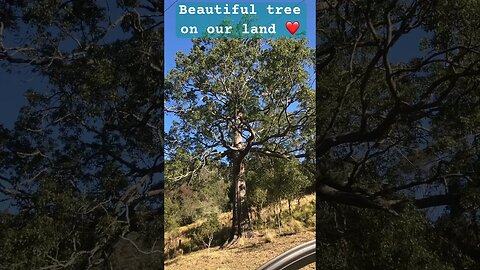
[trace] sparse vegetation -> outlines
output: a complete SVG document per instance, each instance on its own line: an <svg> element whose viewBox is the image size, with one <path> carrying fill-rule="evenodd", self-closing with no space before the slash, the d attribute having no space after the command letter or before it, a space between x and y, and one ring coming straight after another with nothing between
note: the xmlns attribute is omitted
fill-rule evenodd
<svg viewBox="0 0 480 270"><path fill-rule="evenodd" d="M264 237L265 241L265 242L270 243L274 242L275 238L275 234L269 230L266 230Z"/></svg>
<svg viewBox="0 0 480 270"><path fill-rule="evenodd" d="M252 216L253 232L245 237L247 239L253 239L257 238L264 242L274 242L279 237L315 230L315 195L309 195L304 197L299 198L295 203L291 204L291 211L288 211L288 203L285 199L279 203L263 208L260 214L263 217L261 222L255 218L256 214ZM170 231L167 231L165 235L165 253L167 259L172 259L179 255L182 255L221 245L228 239L230 229L229 222L231 214L227 212L220 214L210 214L205 218L185 226L178 227ZM278 221L279 217L283 226L278 227ZM277 213L279 208L283 209L280 216ZM240 241L244 242L243 237Z"/></svg>
<svg viewBox="0 0 480 270"><path fill-rule="evenodd" d="M251 238L243 238L243 243L233 248L227 249L222 249L218 247L213 247L209 250L202 250L186 254L165 261L165 270L190 270L194 269L223 270L250 270L255 269L262 265L274 257L292 248L315 238L315 233L312 229L297 234L275 237L273 232L270 233L271 236L270 241L266 241L265 235ZM315 265L311 265L301 270L311 270L315 269Z"/></svg>

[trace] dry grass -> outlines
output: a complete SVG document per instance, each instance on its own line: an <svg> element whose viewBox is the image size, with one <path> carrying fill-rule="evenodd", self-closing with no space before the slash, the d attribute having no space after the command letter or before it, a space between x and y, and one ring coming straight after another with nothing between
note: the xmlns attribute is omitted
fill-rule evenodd
<svg viewBox="0 0 480 270"><path fill-rule="evenodd" d="M264 237L265 241L265 242L269 243L273 243L275 240L275 234L273 233L269 230L265 233Z"/></svg>
<svg viewBox="0 0 480 270"><path fill-rule="evenodd" d="M184 245L189 245L192 241L187 235L192 230L202 225L205 220L200 218L193 223L185 226L183 226L171 231L165 232L165 242L164 251L168 253L173 250L177 255L180 241ZM302 231L305 229L301 222L295 221L290 221L281 228L277 228L277 233L282 234L297 233ZM284 199L278 206L265 207L260 214L264 217L273 216L275 208L278 212L279 207L284 211L288 211L288 202ZM311 194L303 197L297 200L292 201L292 209L300 208L315 201L315 194ZM231 226L231 222L232 212L220 213L218 217L219 222L223 227L227 227ZM271 234L269 238L264 240L268 242L274 242L275 234ZM313 223L312 223L315 228L315 215L312 216ZM182 252L189 252L188 251L179 251Z"/></svg>
<svg viewBox="0 0 480 270"><path fill-rule="evenodd" d="M245 242L235 248L222 250L217 247L209 250L204 250L180 256L165 262L165 269L170 270L189 270L193 269L206 270L250 270L255 269L271 259L292 248L315 238L315 231L307 231L300 233L286 236L276 237L274 242L266 242L265 235L243 240ZM315 269L314 264L303 269Z"/></svg>
<svg viewBox="0 0 480 270"><path fill-rule="evenodd" d="M296 200L291 200L291 205L292 209L294 209L316 201L316 195L314 194L310 194L312 195L307 195ZM263 209L262 210L261 215L264 216L271 216L274 214L274 210L279 210L277 209L281 208L283 212L288 210L288 201L286 200L282 200L280 204L274 207L267 207ZM299 202L300 204L297 203Z"/></svg>
<svg viewBox="0 0 480 270"><path fill-rule="evenodd" d="M241 238L234 249L221 250L217 247L190 253L190 251L195 249L195 245L189 236L189 232L202 224L205 220L198 220L193 223L165 233L165 251L171 259L166 261L165 268L171 270L204 269L208 270L237 269L255 269L269 260L289 249L314 238L315 222L306 222L293 219L287 221L279 228L265 228L255 232L253 238ZM292 201L292 212L305 206L311 207L312 202L315 202L315 195L311 195L303 197L299 200ZM288 202L283 200L281 204L274 207L267 207L262 210L262 217L270 217L274 215L274 208L278 211L280 207L283 211L288 211ZM218 218L220 223L227 228L231 225L231 213L221 213ZM304 269L314 269L314 265L313 267ZM314 215L310 218L315 219Z"/></svg>

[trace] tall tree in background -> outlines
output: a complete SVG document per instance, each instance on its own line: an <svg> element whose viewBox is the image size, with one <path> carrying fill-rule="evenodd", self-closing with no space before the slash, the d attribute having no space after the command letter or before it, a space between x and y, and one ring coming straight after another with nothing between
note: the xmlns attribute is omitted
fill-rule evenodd
<svg viewBox="0 0 480 270"><path fill-rule="evenodd" d="M190 154L198 155L202 160L228 158L231 164L232 190L232 210L233 214L231 236L225 247L231 245L249 229L245 166L248 156L255 154L287 159L296 158L311 158L313 153L314 107L314 92L311 88L307 67L313 63L313 50L306 46L306 40L289 40L265 41L261 39L196 39L190 52L186 54L178 52L175 67L167 77L166 98L168 109L180 119L172 125L171 133L173 152L177 146L189 150Z"/></svg>
<svg viewBox="0 0 480 270"><path fill-rule="evenodd" d="M476 1L332 1L318 1L317 32L317 163L319 210L325 213L324 201L334 208L333 214L317 214L318 223L323 226L318 235L319 254L324 260L317 265L318 269L477 269L480 264L479 206L480 168L479 151L480 49L479 20L480 3ZM418 43L418 50L406 51L405 43Z"/></svg>
<svg viewBox="0 0 480 270"><path fill-rule="evenodd" d="M23 107L13 128L0 127L0 206L3 211L0 226L0 264L2 269L133 269L157 269L161 263L163 167L163 59L163 1L1 1L0 6L0 61L2 69L14 72L19 69L30 72L32 77L45 78L46 85L26 85L28 104Z"/></svg>

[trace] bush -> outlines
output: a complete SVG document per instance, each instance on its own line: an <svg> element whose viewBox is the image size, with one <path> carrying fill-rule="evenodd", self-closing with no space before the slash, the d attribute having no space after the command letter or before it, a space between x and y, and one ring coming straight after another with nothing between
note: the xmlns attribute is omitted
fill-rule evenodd
<svg viewBox="0 0 480 270"><path fill-rule="evenodd" d="M267 230L265 233L264 238L265 236L265 240L267 243L271 243L275 241L275 234Z"/></svg>
<svg viewBox="0 0 480 270"><path fill-rule="evenodd" d="M292 233L298 233L304 231L305 227L303 223L302 222L292 218L287 224L286 228L287 230L288 231Z"/></svg>
<svg viewBox="0 0 480 270"><path fill-rule="evenodd" d="M165 230L168 231L172 230L178 227L179 225L179 217L174 213L178 213L180 209L179 205L170 199L170 198L166 197L165 200L164 204L165 212L164 218L165 226Z"/></svg>
<svg viewBox="0 0 480 270"><path fill-rule="evenodd" d="M217 232L221 231L221 224L219 223L217 214L209 214L206 219L199 227L195 228L192 235L194 240L195 241L203 244L205 248L210 248L213 242L215 236Z"/></svg>
<svg viewBox="0 0 480 270"><path fill-rule="evenodd" d="M303 222L306 227L314 227L315 225L315 220L316 212L315 203L313 200L313 202L303 205L296 209L294 211L292 215L294 219Z"/></svg>

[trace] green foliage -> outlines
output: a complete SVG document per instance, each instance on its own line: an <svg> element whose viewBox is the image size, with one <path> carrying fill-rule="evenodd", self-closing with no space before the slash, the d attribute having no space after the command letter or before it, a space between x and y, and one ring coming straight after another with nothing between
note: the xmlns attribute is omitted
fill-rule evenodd
<svg viewBox="0 0 480 270"><path fill-rule="evenodd" d="M206 218L202 224L199 227L195 228L194 232L192 233L193 239L193 240L198 242L204 245L205 248L210 248L215 239L214 238L217 233L221 230L221 225L218 220L218 215L214 213L206 216Z"/></svg>
<svg viewBox="0 0 480 270"><path fill-rule="evenodd" d="M170 197L166 197L164 200L165 218L164 217L165 229L166 231L170 231L178 227L180 223L180 219L181 215L180 212L181 208L179 203L174 203Z"/></svg>
<svg viewBox="0 0 480 270"><path fill-rule="evenodd" d="M261 147L265 142L275 143L278 137L290 137L292 141L291 147L298 147L294 144L305 143L305 137L301 140L295 136L294 130L303 130L313 123L313 106L314 92L309 86L309 75L306 68L313 64L313 52L306 44L306 40L283 39L264 41L260 39L195 39L191 50L188 54L177 52L176 67L170 71L166 83L166 100L172 110L181 120L174 123L170 133L173 148L181 144L183 149L198 150L209 150L215 147L229 148L232 144L233 120L240 114L256 132L256 140ZM285 136L273 135L281 132L290 125L292 130ZM279 118L279 111L289 108L289 114ZM296 126L294 121L303 122L302 126ZM296 102L301 103L295 109L292 104ZM248 132L247 126L242 126L243 131Z"/></svg>
<svg viewBox="0 0 480 270"><path fill-rule="evenodd" d="M478 193L480 161L478 123L480 62L478 26L480 21L476 15L480 9L480 1L329 1L320 3L317 18L317 142L317 192L320 199L317 224L319 228L319 269L478 269L480 258L478 248L479 203Z"/></svg>
<svg viewBox="0 0 480 270"><path fill-rule="evenodd" d="M478 227L475 215L479 214L475 211L470 211L459 217L453 217L443 216L435 223L435 231L445 239L438 246L441 247L441 254L446 260L451 262L457 269L475 269L480 267L480 260L477 254L480 254L480 249L478 244L480 240L478 232Z"/></svg>
<svg viewBox="0 0 480 270"><path fill-rule="evenodd" d="M319 221L319 229L317 248L319 250L318 257L317 269L433 269L455 269L448 259L442 256L440 245L442 239L435 234L423 215L412 209L404 212L398 217L393 217L386 213L369 210L346 208L339 208L332 213L321 212L322 216Z"/></svg>
<svg viewBox="0 0 480 270"><path fill-rule="evenodd" d="M252 207L261 207L280 202L282 200L292 200L300 197L308 192L308 188L312 186L314 181L314 177L305 167L305 165L296 160L285 160L276 158L262 157L255 157L250 160L248 165L250 169L249 173L247 174L250 191L253 195L248 199Z"/></svg>
<svg viewBox="0 0 480 270"><path fill-rule="evenodd" d="M302 207L297 207L293 210L292 217L297 220L302 222L305 226L309 228L316 227L316 206L315 201L312 201L308 203L301 206Z"/></svg>
<svg viewBox="0 0 480 270"><path fill-rule="evenodd" d="M0 128L0 210L9 207L7 217L1 223L0 264L2 269L89 269L111 267L119 256L130 257L129 266L138 269L158 269L160 254L157 248L163 240L162 228L163 116L163 90L162 49L163 31L157 27L163 23L146 14L163 14L163 6L149 1L137 1L107 6L109 2L37 0L33 1L3 1L0 5L0 15L2 19L2 36L0 62L2 69L18 68L30 72L35 81L43 81L33 89L25 89L28 103L21 109L14 128ZM123 246L121 256L116 250L133 231L138 235L134 239L142 253L131 244ZM123 33L117 24L127 26ZM126 20L133 16L137 20ZM3 13L7 19L4 24Z"/></svg>
<svg viewBox="0 0 480 270"><path fill-rule="evenodd" d="M169 160L172 170L166 174L167 187L174 189L168 194L173 202L182 206L180 212L180 225L188 224L210 212L229 209L241 213L232 220L241 226L231 225L234 233L240 235L236 230L248 223L248 206L260 206L273 198L297 197L304 194L306 183L312 184L312 176L298 168L299 162L295 159L302 157L311 165L313 154L314 91L311 87L308 69L313 63L313 50L307 46L307 40L283 39L274 40L252 39L214 39L202 38L193 40L193 48L188 52L177 52L176 65L167 75L165 99L170 111L177 117L167 135ZM289 162L263 163L264 167L252 165L256 157L290 160ZM227 190L224 182L216 180L216 175L222 175L222 179L230 179L230 208L227 201L220 200ZM250 171L258 175L267 168L272 171L285 166L275 175L264 177L249 176ZM233 188L244 184L244 174L243 164L247 173L246 189ZM229 175L224 169L220 174L211 170L216 166L231 170ZM271 184L279 185L280 192L267 186ZM245 199L252 204L239 203ZM294 180L283 180L293 176ZM198 210L199 204L204 213Z"/></svg>
<svg viewBox="0 0 480 270"><path fill-rule="evenodd" d="M208 164L199 169L194 172L188 170L195 165L190 162L195 162L192 158L184 154L180 153L173 158L167 161L166 175L166 180L165 209L167 230L172 230L179 226L187 225L194 222L195 220L204 218L210 214L222 212L228 210L228 185L227 180L228 174L222 163L216 163Z"/></svg>

